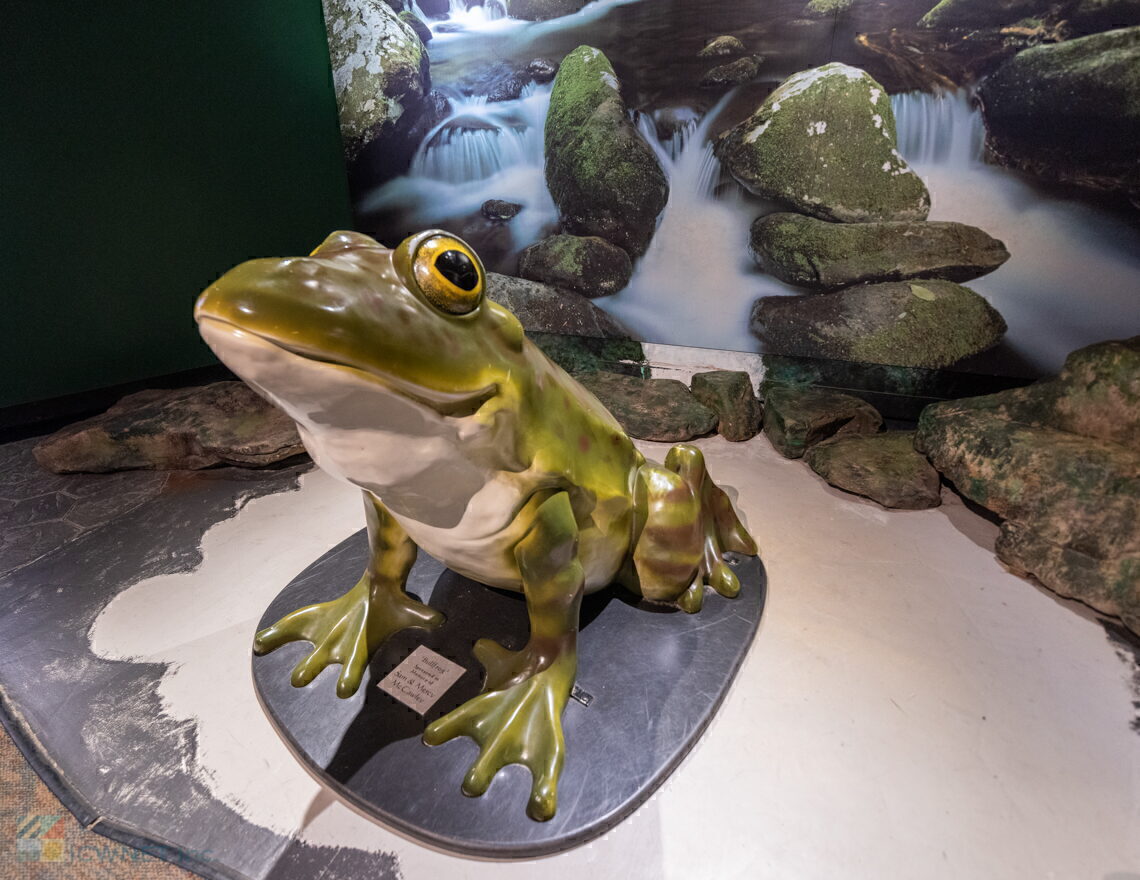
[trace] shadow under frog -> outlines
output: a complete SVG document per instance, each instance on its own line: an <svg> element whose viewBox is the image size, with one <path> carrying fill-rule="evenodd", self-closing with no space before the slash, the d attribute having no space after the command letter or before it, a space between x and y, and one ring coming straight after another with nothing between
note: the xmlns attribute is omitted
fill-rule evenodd
<svg viewBox="0 0 1140 880"><path fill-rule="evenodd" d="M411 236L392 251L358 232L335 232L308 257L249 261L230 271L199 296L195 312L202 336L227 366L296 421L303 443L321 468L363 490L370 557L361 579L339 599L299 608L257 634L254 651L263 654L293 641L309 641L313 649L293 668L292 684L305 687L327 666L341 665L336 690L344 698L356 692L370 658L391 636L407 628L437 628L444 615L407 595L404 586L419 547L475 582L524 594L530 632L526 643L515 651L484 637L472 651L486 671L482 693L429 724L423 738L430 745L469 735L480 749L461 786L467 795L482 795L503 766L522 763L533 776L527 814L539 821L553 817L565 751L561 717L576 677L579 613L583 597L616 582L651 602L671 603L692 614L700 610L706 585L729 598L739 593L739 581L723 559L725 550L754 556L756 549L723 491L708 477L700 450L684 444L671 448L663 465L646 461L602 404L531 344L513 314L485 297L485 272L476 254L460 239L436 229Z"/></svg>

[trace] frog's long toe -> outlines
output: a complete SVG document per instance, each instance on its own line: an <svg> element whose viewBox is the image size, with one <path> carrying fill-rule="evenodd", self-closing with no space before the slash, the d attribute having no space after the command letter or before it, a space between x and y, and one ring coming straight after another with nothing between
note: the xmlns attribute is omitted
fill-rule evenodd
<svg viewBox="0 0 1140 880"><path fill-rule="evenodd" d="M335 600L304 607L289 614L255 635L254 653L264 654L292 641L310 641L314 649L295 665L291 677L293 687L307 687L328 665L341 664L341 670L335 690L340 698L350 697L358 690L367 664L373 652L392 634L409 627L432 628L445 619L441 613L413 599L401 590L390 590L377 594L370 593L370 578L366 575L347 593Z"/></svg>
<svg viewBox="0 0 1140 880"><path fill-rule="evenodd" d="M482 796L500 769L512 763L522 764L532 772L532 787L526 813L533 819L544 822L554 816L557 805L557 785L566 753L560 716L569 696L574 666L572 657L567 664L564 658L508 689L483 693L428 726L423 739L429 745L438 745L460 736L469 736L478 743L481 752L465 777L461 790L468 796Z"/></svg>

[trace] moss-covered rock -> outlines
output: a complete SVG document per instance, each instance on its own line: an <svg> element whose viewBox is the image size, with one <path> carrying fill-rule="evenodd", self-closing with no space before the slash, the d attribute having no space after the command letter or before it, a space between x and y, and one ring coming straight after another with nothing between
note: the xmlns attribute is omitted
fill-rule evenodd
<svg viewBox="0 0 1140 880"><path fill-rule="evenodd" d="M887 508L913 510L937 507L941 502L939 473L913 446L914 432L891 431L879 434L867 435L850 434L822 441L809 449L805 456L806 463L832 486L870 499Z"/></svg>
<svg viewBox="0 0 1140 880"><path fill-rule="evenodd" d="M743 54L746 50L742 41L733 35L721 35L710 40L698 53L698 57L705 58L730 57Z"/></svg>
<svg viewBox="0 0 1140 880"><path fill-rule="evenodd" d="M630 436L639 439L669 442L680 442L713 432L717 423L717 415L697 400L681 381L670 379L644 379L616 373L598 372L578 376L580 383L595 395L610 411Z"/></svg>
<svg viewBox="0 0 1140 880"><path fill-rule="evenodd" d="M820 18L834 16L850 8L855 5L856 0L809 0L805 9L805 13L810 16Z"/></svg>
<svg viewBox="0 0 1140 880"><path fill-rule="evenodd" d="M1140 197L1140 40L1140 26L1088 36L1053 45L1044 45L1020 52L982 82L979 90L987 129L987 149L998 161L1042 177Z"/></svg>
<svg viewBox="0 0 1140 880"><path fill-rule="evenodd" d="M429 26L413 12L407 11L400 11L396 14L402 22L408 25L425 46L431 40L433 36Z"/></svg>
<svg viewBox="0 0 1140 880"><path fill-rule="evenodd" d="M762 58L758 56L746 56L725 64L717 66L706 72L699 81L699 87L709 89L718 88L727 89L751 81L758 75L762 65Z"/></svg>
<svg viewBox="0 0 1140 880"><path fill-rule="evenodd" d="M487 297L513 312L528 332L564 334L612 339L631 339L632 335L619 321L578 293L533 281L489 272L487 276Z"/></svg>
<svg viewBox="0 0 1140 880"><path fill-rule="evenodd" d="M852 434L874 434L882 428L882 418L874 407L859 398L839 392L810 387L765 383L761 390L764 398L764 432L776 450L788 458L800 458L814 445L830 437Z"/></svg>
<svg viewBox="0 0 1140 880"><path fill-rule="evenodd" d="M736 442L749 439L759 432L762 413L761 405L753 390L748 372L719 370L697 373L692 376L690 387L693 394L700 402L714 411L718 416L717 431L728 440Z"/></svg>
<svg viewBox="0 0 1140 880"><path fill-rule="evenodd" d="M834 293L787 297L777 296L760 298L753 307L750 328L774 354L862 361L910 367L943 368L991 347L999 341L1006 329L1005 321L986 300L968 288L947 281L926 279L910 282L891 282L852 287Z"/></svg>
<svg viewBox="0 0 1140 880"><path fill-rule="evenodd" d="M924 183L909 167L896 148L895 120L886 90L864 71L841 63L832 63L796 74L784 81L748 119L721 135L714 144L717 156L740 184L753 193L780 202L801 213L842 222L862 222L878 220L923 220L930 210L930 199Z"/></svg>
<svg viewBox="0 0 1140 880"><path fill-rule="evenodd" d="M827 291L859 283L927 277L963 282L991 272L1010 258L1002 242L975 227L953 222L876 222L840 225L793 213L775 213L757 219L751 227L750 250L760 268L789 284Z"/></svg>
<svg viewBox="0 0 1140 880"><path fill-rule="evenodd" d="M414 31L383 0L323 0L334 84L346 157L351 160L373 144L389 153L394 171L409 161L416 144L410 143L408 135L421 104L430 90L429 60L423 44Z"/></svg>
<svg viewBox="0 0 1140 880"><path fill-rule="evenodd" d="M919 20L920 26L930 28L945 28L950 29L967 28L998 27L1016 22L1025 17L1040 14L1048 9L1048 4L1037 0L942 0Z"/></svg>
<svg viewBox="0 0 1140 880"><path fill-rule="evenodd" d="M1024 388L926 407L920 418L915 445L963 494L1005 519L996 549L999 557L1017 570L1034 574L1041 582L1062 595L1074 597L1107 614L1119 615L1132 630L1140 633L1140 338L1096 345L1071 354L1060 375Z"/></svg>
<svg viewBox="0 0 1140 880"><path fill-rule="evenodd" d="M534 21L543 21L571 14L581 9L590 0L507 0L507 6L508 14L513 18Z"/></svg>
<svg viewBox="0 0 1140 880"><path fill-rule="evenodd" d="M606 56L593 47L580 46L563 59L554 82L545 129L546 181L559 211L564 231L580 235L597 235L626 250L632 257L643 254L656 228L656 219L668 199L668 183L655 155L628 118L615 73Z"/></svg>
<svg viewBox="0 0 1140 880"><path fill-rule="evenodd" d="M597 236L577 236L561 234L549 237L525 249L519 256L518 273L520 277L567 288L590 298L614 294L627 285L632 275L632 263L626 251Z"/></svg>

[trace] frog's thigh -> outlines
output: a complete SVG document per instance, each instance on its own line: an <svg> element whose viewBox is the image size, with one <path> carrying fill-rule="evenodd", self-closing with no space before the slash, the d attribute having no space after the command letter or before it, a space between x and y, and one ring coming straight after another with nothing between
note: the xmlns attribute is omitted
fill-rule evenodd
<svg viewBox="0 0 1140 880"><path fill-rule="evenodd" d="M697 575L702 553L702 530L700 498L683 476L665 467L648 463L640 468L637 475L636 502L639 517L644 523L633 553L633 561L641 594L654 601L673 601L690 586Z"/></svg>

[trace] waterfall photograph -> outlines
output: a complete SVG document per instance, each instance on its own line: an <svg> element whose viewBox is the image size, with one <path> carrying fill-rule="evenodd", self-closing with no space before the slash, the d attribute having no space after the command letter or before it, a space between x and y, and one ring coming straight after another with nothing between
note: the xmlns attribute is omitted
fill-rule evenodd
<svg viewBox="0 0 1140 880"><path fill-rule="evenodd" d="M1135 99L1140 58L1140 7L1125 0L1013 0L777 0L767 3L678 0L324 0L325 17L357 228L391 246L415 230L438 226L462 237L479 253L496 287L533 305L519 312L528 330L616 337L646 342L1033 378L1059 369L1068 353L1084 345L1140 332L1140 116Z"/></svg>

